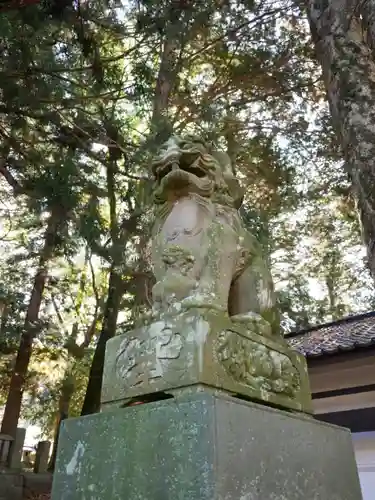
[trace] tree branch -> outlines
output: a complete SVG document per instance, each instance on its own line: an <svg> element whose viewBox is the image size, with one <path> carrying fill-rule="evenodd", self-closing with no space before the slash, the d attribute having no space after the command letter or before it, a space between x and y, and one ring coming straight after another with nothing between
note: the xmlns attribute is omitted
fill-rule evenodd
<svg viewBox="0 0 375 500"><path fill-rule="evenodd" d="M14 195L17 196L22 194L26 194L26 191L20 183L19 183L8 169L7 166L7 161L5 160L0 160L0 173L11 187L12 187Z"/></svg>

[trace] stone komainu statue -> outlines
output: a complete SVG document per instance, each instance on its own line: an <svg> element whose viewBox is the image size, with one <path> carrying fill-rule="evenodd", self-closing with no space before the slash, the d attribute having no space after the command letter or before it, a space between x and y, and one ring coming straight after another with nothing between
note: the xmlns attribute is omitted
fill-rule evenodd
<svg viewBox="0 0 375 500"><path fill-rule="evenodd" d="M154 315L175 314L181 310L191 308L210 308L229 313L231 320L251 324L252 329L264 335L279 335L279 317L277 312L271 275L263 259L259 243L244 227L238 212L243 196L240 186L233 174L229 158L226 154L215 151L212 146L197 137L189 136L182 138L172 136L162 147L152 166L155 181L154 198L157 207L152 246L152 261L156 282L152 292Z"/></svg>
<svg viewBox="0 0 375 500"><path fill-rule="evenodd" d="M241 190L234 176L227 156L214 150L210 145L195 137L171 137L162 147L152 166L155 181L154 198L156 210L151 249L151 256L156 282L152 290L153 306L150 317L144 319L139 328L114 337L107 344L102 393L102 407L159 399L161 393L176 396L186 389L208 387L231 394L299 411L311 411L311 397L309 392L306 363L302 355L291 350L281 335L271 276L262 256L260 246L255 237L245 230L238 213L242 200Z"/></svg>

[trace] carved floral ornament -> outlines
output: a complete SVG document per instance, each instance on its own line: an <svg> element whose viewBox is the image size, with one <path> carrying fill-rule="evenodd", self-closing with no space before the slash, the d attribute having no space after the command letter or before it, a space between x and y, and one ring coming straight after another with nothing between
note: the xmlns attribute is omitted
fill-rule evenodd
<svg viewBox="0 0 375 500"><path fill-rule="evenodd" d="M234 332L226 330L219 334L218 351L218 358L225 369L235 380L243 384L251 386L261 391L278 394L284 394L289 397L294 397L300 389L300 382L297 369L293 364L286 354L268 348L264 345L238 335Z"/></svg>

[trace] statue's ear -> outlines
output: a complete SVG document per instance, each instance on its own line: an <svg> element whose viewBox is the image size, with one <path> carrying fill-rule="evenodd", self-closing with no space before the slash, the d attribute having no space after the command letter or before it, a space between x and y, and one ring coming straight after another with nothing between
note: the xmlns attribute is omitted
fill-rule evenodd
<svg viewBox="0 0 375 500"><path fill-rule="evenodd" d="M232 166L230 158L226 153L217 151L213 151L211 153L221 166L224 178L229 190L230 194L233 199L235 208L239 209L243 201L244 195L244 191L239 182L236 178L233 173Z"/></svg>
<svg viewBox="0 0 375 500"><path fill-rule="evenodd" d="M241 186L238 180L231 174L230 175L224 174L225 181L228 187L229 191L234 203L235 208L238 209L241 207L243 201L244 195L244 190Z"/></svg>
<svg viewBox="0 0 375 500"><path fill-rule="evenodd" d="M230 157L225 153L220 151L211 150L210 153L218 162L220 165L223 173L232 173L232 169Z"/></svg>

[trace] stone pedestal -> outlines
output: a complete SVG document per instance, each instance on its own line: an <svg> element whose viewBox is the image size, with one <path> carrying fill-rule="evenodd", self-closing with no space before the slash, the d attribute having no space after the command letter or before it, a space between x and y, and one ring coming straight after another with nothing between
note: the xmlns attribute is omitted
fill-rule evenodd
<svg viewBox="0 0 375 500"><path fill-rule="evenodd" d="M168 400L131 407L117 409L86 417L63 421L52 493L53 500L301 500L362 500L350 434L347 430L316 421L311 417L278 410L215 393L192 391Z"/></svg>
<svg viewBox="0 0 375 500"><path fill-rule="evenodd" d="M20 469L22 466L22 454L26 433L26 428L17 428L15 438L12 442L8 458L8 464L10 469Z"/></svg>
<svg viewBox="0 0 375 500"><path fill-rule="evenodd" d="M40 473L47 472L48 466L50 448L51 444L50 441L39 441L37 449L35 459L34 468L34 472L36 473Z"/></svg>
<svg viewBox="0 0 375 500"><path fill-rule="evenodd" d="M16 472L10 472L6 470L0 470L0 500L23 500L23 478L21 474Z"/></svg>
<svg viewBox="0 0 375 500"><path fill-rule="evenodd" d="M116 336L107 342L101 399L103 409L124 405L134 397L145 396L161 392L172 393L179 388L189 387L199 384L270 405L306 412L312 412L311 397L306 362L303 356L290 348L281 336L264 335L259 330L259 325L250 317L244 322L234 321L221 311L202 309L190 309L173 316L166 316L144 327Z"/></svg>

